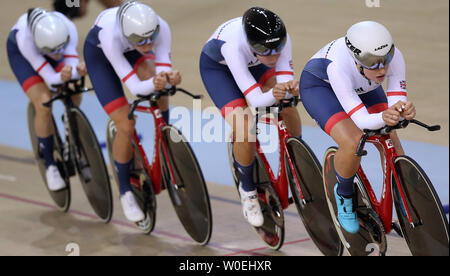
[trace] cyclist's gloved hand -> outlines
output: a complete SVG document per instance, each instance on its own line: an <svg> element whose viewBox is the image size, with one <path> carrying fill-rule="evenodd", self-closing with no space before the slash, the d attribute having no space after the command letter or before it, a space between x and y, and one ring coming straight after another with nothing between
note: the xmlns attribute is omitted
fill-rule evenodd
<svg viewBox="0 0 450 276"><path fill-rule="evenodd" d="M161 72L155 76L154 75L153 80L155 91L158 91L164 89L166 85L167 81L167 73L163 71L164 72Z"/></svg>
<svg viewBox="0 0 450 276"><path fill-rule="evenodd" d="M63 82L67 82L71 80L72 76L72 66L68 65L65 65L61 71L61 79Z"/></svg>
<svg viewBox="0 0 450 276"><path fill-rule="evenodd" d="M173 86L176 86L180 84L182 80L181 75L179 71L175 70L176 71L171 71L167 72L167 79L169 83Z"/></svg>
<svg viewBox="0 0 450 276"><path fill-rule="evenodd" d="M287 83L276 83L272 90L272 93L277 103L281 100L286 98L287 91L289 91L289 87Z"/></svg>
<svg viewBox="0 0 450 276"><path fill-rule="evenodd" d="M299 96L299 81L295 80L292 80L286 83L287 84L289 88L288 92L293 96Z"/></svg>
<svg viewBox="0 0 450 276"><path fill-rule="evenodd" d="M408 101L402 106L403 110L401 113L401 116L405 118L407 120L411 120L415 118L416 112L414 104L411 102Z"/></svg>
<svg viewBox="0 0 450 276"><path fill-rule="evenodd" d="M85 62L81 62L77 65L76 69L79 75L82 76L86 76L87 74L87 68Z"/></svg>
<svg viewBox="0 0 450 276"><path fill-rule="evenodd" d="M390 107L386 110L382 112L382 118L387 126L394 126L398 123L401 118L401 112L403 112L403 107L404 103L400 101Z"/></svg>

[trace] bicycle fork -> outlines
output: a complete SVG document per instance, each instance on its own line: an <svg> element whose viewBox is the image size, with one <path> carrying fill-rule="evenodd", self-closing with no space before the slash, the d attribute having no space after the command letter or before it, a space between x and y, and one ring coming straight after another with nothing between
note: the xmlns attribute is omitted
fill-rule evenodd
<svg viewBox="0 0 450 276"><path fill-rule="evenodd" d="M64 134L65 138L62 146L63 156L63 160L66 165L67 169L68 169L69 177L71 177L75 175L75 168L72 156L72 152L70 148L70 125L68 112L66 107L62 116L62 120L64 125Z"/></svg>
<svg viewBox="0 0 450 276"><path fill-rule="evenodd" d="M414 229L418 226L422 225L423 224L419 217L417 215L419 222L417 222L417 223L413 221L410 209L409 210L408 206L403 188L401 186L397 173L394 169L393 172L395 183L391 183L392 186L395 185L397 190L400 197L400 201L401 205L400 207L405 216L407 216L410 225L412 229ZM393 168L394 164L392 164Z"/></svg>

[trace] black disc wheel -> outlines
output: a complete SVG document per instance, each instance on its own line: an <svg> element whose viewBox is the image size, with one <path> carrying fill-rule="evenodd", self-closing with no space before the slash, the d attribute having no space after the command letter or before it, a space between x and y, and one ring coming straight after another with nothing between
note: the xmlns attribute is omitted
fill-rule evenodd
<svg viewBox="0 0 450 276"><path fill-rule="evenodd" d="M212 228L212 216L208 191L202 172L195 156L190 146L179 130L172 126L165 126L162 130L162 135L163 143L160 144L160 155L162 172L165 186L168 192L175 210L180 220L186 231L194 241L202 245L207 244L211 238Z"/></svg>
<svg viewBox="0 0 450 276"><path fill-rule="evenodd" d="M95 134L88 120L81 110L76 107L72 107L70 117L72 118L71 127L71 139L74 144L75 162L80 181L90 204L94 211L105 224L111 220L113 212L113 205L111 187L108 173L103 156L102 152Z"/></svg>
<svg viewBox="0 0 450 276"><path fill-rule="evenodd" d="M343 247L335 228L328 207L322 183L322 169L320 164L312 151L303 140L293 137L286 140L288 152L285 156L285 165L292 196L298 212L309 235L315 244L325 256L340 256L343 251ZM290 167L288 156L289 155L294 171ZM300 195L303 194L303 201Z"/></svg>
<svg viewBox="0 0 450 276"><path fill-rule="evenodd" d="M392 182L395 206L402 232L412 254L416 256L449 256L449 237L448 222L446 217L440 200L431 182L421 167L412 159L406 156L399 156L394 161L395 169L398 175L399 184L396 182L393 174L392 177ZM406 199L406 209L401 195L403 193ZM409 210L412 221L411 223L406 210ZM398 186L402 189L401 193Z"/></svg>

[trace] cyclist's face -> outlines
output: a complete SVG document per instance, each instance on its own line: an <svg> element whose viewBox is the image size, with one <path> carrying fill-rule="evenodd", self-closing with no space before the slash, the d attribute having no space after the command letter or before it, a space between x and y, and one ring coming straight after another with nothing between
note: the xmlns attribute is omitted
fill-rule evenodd
<svg viewBox="0 0 450 276"><path fill-rule="evenodd" d="M277 55L264 56L256 55L256 56L261 63L271 68L275 67L278 60L280 56L280 54L275 54Z"/></svg>
<svg viewBox="0 0 450 276"><path fill-rule="evenodd" d="M366 77L370 80L375 82L375 83L379 84L383 82L385 78L387 69L388 69L388 66L385 66L387 67L376 69L371 70L367 69L364 69L364 73Z"/></svg>
<svg viewBox="0 0 450 276"><path fill-rule="evenodd" d="M139 45L135 46L135 47L137 51L144 55L149 53L152 49L153 47L153 43L149 43L151 44L141 45L143 46L137 46Z"/></svg>
<svg viewBox="0 0 450 276"><path fill-rule="evenodd" d="M62 54L60 53L56 54L53 54L49 55L51 54L47 55L54 60L58 61L59 60L62 58Z"/></svg>

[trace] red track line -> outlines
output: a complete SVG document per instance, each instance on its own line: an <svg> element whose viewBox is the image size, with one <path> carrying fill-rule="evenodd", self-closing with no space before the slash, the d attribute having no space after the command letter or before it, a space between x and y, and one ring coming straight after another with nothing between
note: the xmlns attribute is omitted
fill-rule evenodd
<svg viewBox="0 0 450 276"><path fill-rule="evenodd" d="M15 201L50 209L57 210L56 206L46 203L24 198L2 193L0 193L0 197ZM172 238L188 242L193 241L190 238L168 232L167 231L155 230L153 233ZM223 250L235 252L239 254L244 254L241 252L247 252L247 251L240 249L236 249L228 248L216 243L210 243L208 246ZM76 210L69 210L68 213L85 217L95 220L99 220L96 215ZM132 229L136 229L135 225L133 224L118 220L111 220L111 224L117 225L125 227ZM258 249L248 250L249 254L254 255L265 256L269 256L261 253L256 253L253 251L261 250L267 248L262 248Z"/></svg>
<svg viewBox="0 0 450 276"><path fill-rule="evenodd" d="M262 247L260 248L259 248L248 250L236 252L229 254L223 256L234 256L244 254L251 254L253 252L266 249L269 247ZM312 240L309 238L305 238L307 239L298 240L284 243L283 245L293 244L298 243L306 242Z"/></svg>

